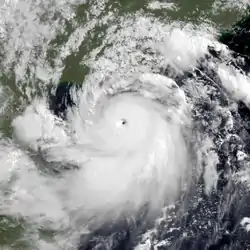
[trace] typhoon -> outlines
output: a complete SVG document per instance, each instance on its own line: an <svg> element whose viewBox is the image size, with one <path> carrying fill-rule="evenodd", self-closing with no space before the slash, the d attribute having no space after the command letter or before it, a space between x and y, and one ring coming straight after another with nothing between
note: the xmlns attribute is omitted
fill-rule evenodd
<svg viewBox="0 0 250 250"><path fill-rule="evenodd" d="M170 204L177 199L189 183L192 173L193 163L189 152L192 139L190 137L190 111L183 92L173 80L158 74L144 74L135 78L125 80L111 79L89 86L85 85L79 90L69 83L63 83L57 90L49 105L54 112L50 112L42 102L28 108L23 116L17 118L14 122L14 127L20 143L37 150L44 160L58 166L58 162L68 167L67 171L61 166L56 169L62 175L69 175L64 192L65 197L74 197L75 206L74 210L75 216L79 216L88 223L93 217L100 223L109 220L115 219L128 213L133 215L146 208L148 217L156 215L164 205ZM41 132L37 130L35 134L29 132L31 128L26 133L27 123L32 120L33 126L41 128ZM62 86L66 90L71 86L70 90L60 95ZM75 190L80 190L76 194Z"/></svg>
<svg viewBox="0 0 250 250"><path fill-rule="evenodd" d="M12 122L15 143L19 145L17 150L13 142L1 155L2 162L8 161L7 155L14 151L19 163L19 178L13 177L17 187L23 186L23 190L16 188L15 197L8 197L4 212L10 214L21 214L42 228L56 232L53 237L55 243L51 245L43 245L44 249L174 249L250 249L250 242L243 226L247 225L250 205L248 188L241 177L248 172L250 147L249 140L250 105L248 71L249 73L249 18L245 18L233 26L232 30L214 38L192 37L189 32L178 29L171 30L162 45L157 47L157 56L165 58L159 69L146 72L134 72L125 76L110 74L104 77L88 79L82 84L67 81L54 86L41 98L37 98L20 114ZM188 49L184 51L183 45L179 47L174 43L178 40L186 40ZM32 213L28 213L29 204L33 205ZM6 170L5 177L11 174ZM40 164L34 165L34 161Z"/></svg>

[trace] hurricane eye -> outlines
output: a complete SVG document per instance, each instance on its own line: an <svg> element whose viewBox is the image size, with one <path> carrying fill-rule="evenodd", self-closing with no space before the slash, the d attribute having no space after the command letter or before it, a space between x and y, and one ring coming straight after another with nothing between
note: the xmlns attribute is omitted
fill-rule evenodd
<svg viewBox="0 0 250 250"><path fill-rule="evenodd" d="M121 123L122 125L126 125L127 124L127 120L123 119L122 118Z"/></svg>
<svg viewBox="0 0 250 250"><path fill-rule="evenodd" d="M124 126L128 123L126 119L123 119L119 120L116 124L117 127L121 127Z"/></svg>

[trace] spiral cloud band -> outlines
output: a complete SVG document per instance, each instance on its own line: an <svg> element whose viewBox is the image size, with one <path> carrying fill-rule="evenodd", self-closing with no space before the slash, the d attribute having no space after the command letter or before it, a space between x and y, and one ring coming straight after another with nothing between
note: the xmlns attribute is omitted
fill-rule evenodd
<svg viewBox="0 0 250 250"><path fill-rule="evenodd" d="M68 122L60 121L50 113L40 101L27 109L23 116L18 117L13 123L17 137L21 142L40 150L48 161L55 162L64 162L64 164L70 164L80 167L70 173L71 185L67 186L64 193L68 199L67 210L78 210L85 214L102 214L109 211L124 212L135 211L147 204L152 210L159 209L164 203L176 199L188 178L187 171L191 172L188 153L188 148L185 135L189 127L188 105L183 92L172 79L156 74L145 74L133 79L118 81L109 79L95 86L83 86L82 91L75 96L78 105L67 112ZM32 125L37 134L30 137ZM69 173L65 172L64 182L68 177ZM70 206L73 199L74 207ZM61 140L65 140L62 147ZM37 131L38 126L42 129ZM28 120L33 122L27 124ZM60 146L57 145L60 139Z"/></svg>

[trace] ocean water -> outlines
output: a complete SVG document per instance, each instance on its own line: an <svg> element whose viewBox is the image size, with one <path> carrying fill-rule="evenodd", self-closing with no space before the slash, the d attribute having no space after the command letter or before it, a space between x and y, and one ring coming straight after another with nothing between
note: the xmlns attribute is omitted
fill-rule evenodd
<svg viewBox="0 0 250 250"><path fill-rule="evenodd" d="M249 1L219 0L211 1L166 1L56 0L4 0L0 6L0 73L0 249L58 250L63 249L133 249L138 250L183 249L250 249L250 211L249 130L250 80L248 74L233 65L235 59L227 46L219 42L217 37L226 28L230 27L246 10ZM70 95L74 103L63 115L56 114L50 104L50 93L54 94L59 82L72 81L80 87L70 89ZM209 52L211 48L219 53L219 57L212 57Z"/></svg>

